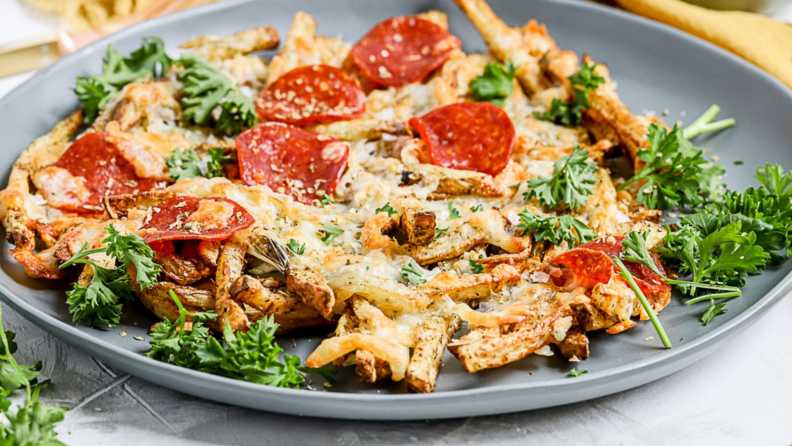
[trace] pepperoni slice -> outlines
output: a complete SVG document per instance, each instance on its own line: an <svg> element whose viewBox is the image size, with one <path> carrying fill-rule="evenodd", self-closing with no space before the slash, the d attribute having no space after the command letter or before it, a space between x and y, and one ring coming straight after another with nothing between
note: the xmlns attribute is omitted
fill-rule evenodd
<svg viewBox="0 0 792 446"><path fill-rule="evenodd" d="M235 232L249 227L256 221L243 207L231 200L223 198L201 198L185 196L171 198L152 208L150 216L145 219L139 234L148 244L177 240L203 240L218 241L227 239Z"/></svg>
<svg viewBox="0 0 792 446"><path fill-rule="evenodd" d="M257 111L263 121L277 121L300 126L329 123L335 121L352 119L360 117L365 109L366 96L354 78L339 68L326 65L313 65L299 67L286 73L261 92L260 96L256 102Z"/></svg>
<svg viewBox="0 0 792 446"><path fill-rule="evenodd" d="M607 283L612 275L619 273L611 258L615 255L621 256L624 237L615 237L611 236L598 239L580 246L574 249L555 256L551 261L565 266L571 269L575 275L583 279L586 284ZM671 289L659 275L644 265L634 262L622 261L633 276L637 284L647 296L652 296L669 293ZM661 273L665 276L665 271L659 259L652 255L655 263Z"/></svg>
<svg viewBox="0 0 792 446"><path fill-rule="evenodd" d="M499 107L490 103L477 103L466 102L448 105L434 110L420 117L412 117L408 123L417 130L427 147L430 162L435 165L461 170L470 170L484 173L494 176L500 173L509 162L515 141L515 130L512 122L506 113Z"/></svg>
<svg viewBox="0 0 792 446"><path fill-rule="evenodd" d="M53 207L64 210L80 213L94 213L103 212L101 199L105 196L144 192L165 184L153 179L145 179L138 177L132 164L123 157L116 146L108 140L108 134L104 132L94 132L86 134L75 141L66 151L55 164L38 172L34 178L37 185Z"/></svg>
<svg viewBox="0 0 792 446"><path fill-rule="evenodd" d="M369 80L375 84L396 87L423 80L428 74L442 65L449 57L453 51L461 47L460 40L438 25L430 21L415 17L394 17L377 24L351 49L350 56L355 64Z"/></svg>
<svg viewBox="0 0 792 446"><path fill-rule="evenodd" d="M345 170L349 153L349 146L344 142L330 136L308 131L281 123L270 122L252 128L239 135L236 139L236 148L241 177L246 184L251 185L264 184L277 192L291 195L298 201L309 204L327 194L332 194Z"/></svg>

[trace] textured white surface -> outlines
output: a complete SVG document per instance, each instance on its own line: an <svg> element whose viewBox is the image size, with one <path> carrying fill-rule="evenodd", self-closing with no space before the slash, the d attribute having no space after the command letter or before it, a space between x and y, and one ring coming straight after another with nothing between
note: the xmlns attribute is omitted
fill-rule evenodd
<svg viewBox="0 0 792 446"><path fill-rule="evenodd" d="M60 426L61 440L70 445L106 445L119 446L147 444L174 445L372 445L476 445L487 444L524 445L528 444L559 445L784 445L792 445L792 352L786 341L792 338L792 299L787 298L736 341L723 347L721 351L676 374L633 390L570 406L523 413L478 418L417 422L357 422L291 417L213 403L178 393L116 372L46 334L4 306L2 319L7 329L17 332L20 362L31 363L39 358L45 362L43 374L54 383L42 394L47 402L73 408ZM0 97L30 76L26 74L0 80ZM0 16L6 12L7 0L0 0ZM6 36L0 27L0 42Z"/></svg>

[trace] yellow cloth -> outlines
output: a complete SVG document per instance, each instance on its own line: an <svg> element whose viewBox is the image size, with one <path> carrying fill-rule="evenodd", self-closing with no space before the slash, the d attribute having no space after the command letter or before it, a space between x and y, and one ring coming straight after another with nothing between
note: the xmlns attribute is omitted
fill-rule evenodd
<svg viewBox="0 0 792 446"><path fill-rule="evenodd" d="M712 11L676 0L616 0L624 9L651 19L659 21L697 36L732 52L765 70L792 88L792 27L757 14L733 11Z"/></svg>

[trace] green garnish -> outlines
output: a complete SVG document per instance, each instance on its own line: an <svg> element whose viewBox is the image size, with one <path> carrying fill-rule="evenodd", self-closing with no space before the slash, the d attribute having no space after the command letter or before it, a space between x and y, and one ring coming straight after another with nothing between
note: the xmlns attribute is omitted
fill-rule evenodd
<svg viewBox="0 0 792 446"><path fill-rule="evenodd" d="M569 376L572 377L579 377L584 374L589 372L588 371L587 369L583 369L579 371L576 370L576 368L573 368L573 369L569 371Z"/></svg>
<svg viewBox="0 0 792 446"><path fill-rule="evenodd" d="M400 271L400 276L404 279L409 283L415 285L423 284L427 281L425 277L426 271L417 264L414 259L411 258L408 264L403 266Z"/></svg>
<svg viewBox="0 0 792 446"><path fill-rule="evenodd" d="M390 216L398 214L398 212L394 210L390 204L390 201L383 206L384 207L378 208L375 211L376 214L383 212L387 213Z"/></svg>
<svg viewBox="0 0 792 446"><path fill-rule="evenodd" d="M560 125L569 126L578 126L582 121L582 114L584 109L590 107L589 98L590 92L595 90L601 84L605 82L604 78L593 73L597 65L595 62L593 65L586 64L577 72L569 77L570 82L574 95L573 101L569 103L565 103L558 99L553 99L550 110L544 113L533 112L533 116L537 119L550 121Z"/></svg>
<svg viewBox="0 0 792 446"><path fill-rule="evenodd" d="M682 132L685 139L690 139L701 134L718 131L735 125L736 121L732 118L712 122L720 111L720 107L716 104L713 104L710 108L690 125L684 128Z"/></svg>
<svg viewBox="0 0 792 446"><path fill-rule="evenodd" d="M334 371L326 368L314 369L300 366L300 358L292 355L283 355L283 361L278 358L283 351L275 341L275 333L279 326L272 316L266 316L253 324L248 332L233 332L227 322L224 326L222 342L211 336L206 323L218 317L216 313L210 312L187 312L172 289L169 293L179 310L179 317L172 323L166 319L152 329L150 343L151 349L146 355L151 358L164 362L238 380L264 385L294 389L298 388L305 380L303 373L317 373L331 381ZM192 320L192 329L186 329L186 319L189 314Z"/></svg>
<svg viewBox="0 0 792 446"><path fill-rule="evenodd" d="M625 280L636 295L655 328L663 344L667 348L672 348L672 345L665 331L654 310L641 289L637 285L632 275L618 256L613 256L613 261L619 270L620 276Z"/></svg>
<svg viewBox="0 0 792 446"><path fill-rule="evenodd" d="M219 148L209 149L208 152L209 159L204 163L193 148L183 149L176 148L166 159L166 166L169 167L169 174L175 181L179 181L202 176L207 178L211 178L224 176L222 166L231 162L231 158L223 154L223 149Z"/></svg>
<svg viewBox="0 0 792 446"><path fill-rule="evenodd" d="M483 205L481 204L480 204L470 207L470 211L475 213L483 210Z"/></svg>
<svg viewBox="0 0 792 446"><path fill-rule="evenodd" d="M177 63L185 68L178 73L178 79L184 83L184 96L181 100L185 120L189 121L201 126L212 126L225 135L236 135L246 128L252 127L256 123L257 117L253 103L247 97L243 95L234 81L226 76L214 66L199 56L187 53L183 55ZM221 107L219 117L213 118L214 111L217 107Z"/></svg>
<svg viewBox="0 0 792 446"><path fill-rule="evenodd" d="M40 360L31 366L19 364L13 356L18 347L14 340L15 334L9 331L5 331L1 321L2 317L2 311L0 307L0 412L5 416L6 421L0 424L0 444L11 446L66 446L61 442L57 440L57 434L54 429L56 424L63 420L67 408L47 406L38 400L41 389L49 380L39 381L42 364ZM25 388L25 400L23 405L15 405L11 398L14 391L21 388Z"/></svg>
<svg viewBox="0 0 792 446"><path fill-rule="evenodd" d="M291 250L294 254L299 255L303 255L305 251L305 243L300 244L298 240L294 239L290 239L287 245L287 248Z"/></svg>
<svg viewBox="0 0 792 446"><path fill-rule="evenodd" d="M522 223L518 227L522 229L526 233L533 232L534 240L538 242L543 241L548 241L559 246L565 240L571 248L588 242L597 238L597 234L583 222L567 214L556 217L542 217L531 212L526 208L518 214Z"/></svg>
<svg viewBox="0 0 792 446"><path fill-rule="evenodd" d="M669 132L664 128L653 123L649 126L647 138L650 145L649 149L640 149L637 153L637 157L646 163L641 170L623 184L620 189L634 182L642 183L635 200L652 209L669 209L673 207L701 204L703 197L714 195L722 186L721 175L725 172L722 167L707 162L703 157L701 151L693 146L683 135L681 130L676 126Z"/></svg>
<svg viewBox="0 0 792 446"><path fill-rule="evenodd" d="M89 77L78 77L74 90L82 106L84 123L90 124L107 105L115 94L126 85L142 78L157 78L162 77L173 62L165 53L163 41L156 37L144 37L142 46L125 58L111 45L108 45L106 55L103 63L102 74Z"/></svg>
<svg viewBox="0 0 792 446"><path fill-rule="evenodd" d="M88 287L83 287L76 283L71 291L67 292L69 309L75 324L87 317L91 326L95 326L97 321L109 328L119 323L123 303L133 300L133 291L127 271L128 266L135 265L136 279L143 290L157 283L161 267L152 260L154 252L141 237L135 234L122 235L111 224L104 230L110 235L101 241L105 247L85 251L86 244L68 261L58 267L62 269L74 264L84 264L93 266L94 274ZM114 259L117 266L113 268L102 267L86 257L98 253L103 253Z"/></svg>
<svg viewBox="0 0 792 446"><path fill-rule="evenodd" d="M214 148L208 150L209 159L206 166L206 178L224 177L223 166L231 163L231 157L224 154L223 148Z"/></svg>
<svg viewBox="0 0 792 446"><path fill-rule="evenodd" d="M477 77L470 82L469 87L471 95L474 101L479 102L489 102L502 107L504 100L512 94L513 88L513 80L516 73L516 68L511 62L507 61L505 67L495 62L490 62L485 65L483 74Z"/></svg>
<svg viewBox="0 0 792 446"><path fill-rule="evenodd" d="M326 195L323 195L320 201L321 206L326 206L334 203L334 201L333 197L328 194L324 194Z"/></svg>
<svg viewBox="0 0 792 446"><path fill-rule="evenodd" d="M472 269L474 274L478 274L483 272L484 270L484 266L480 263L476 261L471 259L470 261L469 259L469 265Z"/></svg>
<svg viewBox="0 0 792 446"><path fill-rule="evenodd" d="M573 153L560 158L554 163L554 173L550 178L540 177L529 180L527 184L529 190L522 195L526 201L533 197L537 198L542 205L552 209L558 208L562 205L572 210L576 210L585 205L594 188L597 179L596 177L597 165L588 159L588 150L584 150L576 145L573 149Z"/></svg>
<svg viewBox="0 0 792 446"><path fill-rule="evenodd" d="M435 238L437 238L441 236L443 234L447 232L449 228L442 229L438 227L436 227L435 232Z"/></svg>
<svg viewBox="0 0 792 446"><path fill-rule="evenodd" d="M321 239L325 244L329 246L338 236L345 232L343 229L336 225L332 224L321 223L322 228L323 228L320 232Z"/></svg>
<svg viewBox="0 0 792 446"><path fill-rule="evenodd" d="M448 205L449 215L449 219L456 219L460 218L460 215L457 209L453 206L453 202L448 201Z"/></svg>

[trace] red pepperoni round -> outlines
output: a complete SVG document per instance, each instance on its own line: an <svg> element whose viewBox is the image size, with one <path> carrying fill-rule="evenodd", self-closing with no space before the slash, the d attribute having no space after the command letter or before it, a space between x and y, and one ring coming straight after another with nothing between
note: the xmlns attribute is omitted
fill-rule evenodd
<svg viewBox="0 0 792 446"><path fill-rule="evenodd" d="M264 184L277 192L291 195L298 201L309 204L327 194L332 194L345 170L349 153L349 146L344 142L330 136L305 130L284 124L271 122L254 127L240 134L236 139L236 148L241 177L246 184L251 185Z"/></svg>
<svg viewBox="0 0 792 446"><path fill-rule="evenodd" d="M350 54L353 61L366 77L375 84L389 86L400 86L423 80L428 74L442 65L454 50L461 47L460 40L438 25L427 20L414 17L394 17L375 25L351 50Z"/></svg>
<svg viewBox="0 0 792 446"><path fill-rule="evenodd" d="M147 191L158 187L160 182L152 179L143 179L137 176L133 166L120 154L115 145L108 141L106 132L95 132L86 134L75 141L53 166L67 170L72 176L85 178L84 185L90 195L79 206L67 205L55 207L65 210L80 213L94 213L103 212L101 199L105 196L137 193Z"/></svg>
<svg viewBox="0 0 792 446"><path fill-rule="evenodd" d="M494 176L500 173L509 162L515 141L515 132L513 124L507 114L499 107L490 103L479 103L463 102L440 107L420 117L412 117L408 123L417 130L426 145L431 164L455 169L477 171Z"/></svg>
<svg viewBox="0 0 792 446"><path fill-rule="evenodd" d="M555 256L551 261L566 266L577 276L590 284L595 283L607 283L613 274L617 274L618 270L612 260L613 255L621 257L623 237L610 236L601 238L585 244L577 248ZM664 281L662 277L647 267L637 262L622 261L635 279L636 283L647 296L669 293L671 289ZM661 273L665 274L664 268L658 259L652 254L655 263Z"/></svg>
<svg viewBox="0 0 792 446"><path fill-rule="evenodd" d="M301 126L328 123L340 120L346 120L360 117L364 113L366 97L355 79L341 69L326 65L313 65L299 67L286 73L261 92L260 96L256 102L257 111L263 121L276 121Z"/></svg>
<svg viewBox="0 0 792 446"><path fill-rule="evenodd" d="M207 240L214 241L225 240L237 231L250 227L255 221L254 217L241 206L232 200L214 197L210 198L201 198L185 196L168 199L152 208L150 216L147 216L139 234L148 244L159 243L174 240Z"/></svg>

